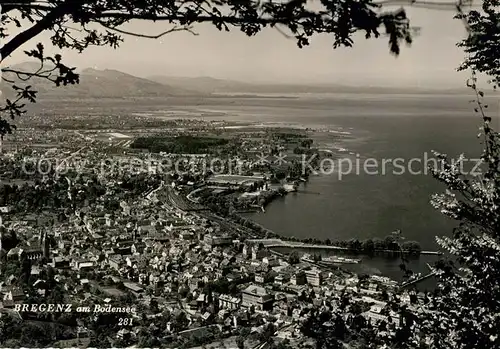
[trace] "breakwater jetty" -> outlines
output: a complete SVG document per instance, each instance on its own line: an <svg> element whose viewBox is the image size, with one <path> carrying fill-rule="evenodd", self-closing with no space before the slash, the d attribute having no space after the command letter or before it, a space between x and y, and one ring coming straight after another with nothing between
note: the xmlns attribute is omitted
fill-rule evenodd
<svg viewBox="0 0 500 349"><path fill-rule="evenodd" d="M265 248L280 248L303 249L307 249L330 250L350 252L351 250L350 248L332 245L320 244L310 244L302 242L291 241L287 241L280 239L272 238L270 239L248 239L247 242L258 244L262 243ZM419 255L442 255L442 253L438 251L420 251ZM374 252L379 253L386 253L397 254L401 251L393 250L374 250Z"/></svg>
<svg viewBox="0 0 500 349"><path fill-rule="evenodd" d="M436 271L433 267L432 268L428 262L427 264L428 269L429 267L430 272L427 274L405 282L400 285L401 290L403 288L404 288L417 284L434 276L435 276L437 272Z"/></svg>

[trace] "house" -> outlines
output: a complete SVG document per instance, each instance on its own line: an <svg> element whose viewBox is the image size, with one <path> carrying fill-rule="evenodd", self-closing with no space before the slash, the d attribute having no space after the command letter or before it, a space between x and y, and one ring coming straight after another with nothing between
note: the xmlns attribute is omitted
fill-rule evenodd
<svg viewBox="0 0 500 349"><path fill-rule="evenodd" d="M235 310L239 308L241 303L241 299L224 294L223 294L219 296L219 308L224 309L231 310Z"/></svg>
<svg viewBox="0 0 500 349"><path fill-rule="evenodd" d="M17 247L10 249L7 254L7 258L12 260L13 259L20 259L23 251L21 248Z"/></svg>
<svg viewBox="0 0 500 349"><path fill-rule="evenodd" d="M220 246L225 246L232 245L232 241L231 237L227 236L207 235L204 238L204 242L212 248Z"/></svg>
<svg viewBox="0 0 500 349"><path fill-rule="evenodd" d="M245 259L247 259L251 257L251 248L248 244L244 244L242 254Z"/></svg>
<svg viewBox="0 0 500 349"><path fill-rule="evenodd" d="M304 272L306 277L307 283L313 286L320 286L322 283L323 279L322 274L320 270L315 268L313 268Z"/></svg>
<svg viewBox="0 0 500 349"><path fill-rule="evenodd" d="M121 255L113 255L108 259L108 263L110 267L118 271L121 267L125 264L123 259Z"/></svg>
<svg viewBox="0 0 500 349"><path fill-rule="evenodd" d="M257 283L261 283L261 284L270 282L273 280L273 276L271 273L265 272L260 272L255 274L255 282Z"/></svg>
<svg viewBox="0 0 500 349"><path fill-rule="evenodd" d="M2 213L7 214L12 212L13 211L13 207L11 206L0 206L0 213Z"/></svg>
<svg viewBox="0 0 500 349"><path fill-rule="evenodd" d="M127 246L125 245L117 246L113 248L113 252L116 254L121 255L123 256L132 254L132 244Z"/></svg>
<svg viewBox="0 0 500 349"><path fill-rule="evenodd" d="M57 256L59 257L53 257L51 263L50 263L53 268L59 269L63 269L70 268L70 262L68 258Z"/></svg>
<svg viewBox="0 0 500 349"><path fill-rule="evenodd" d="M86 327L82 326L78 326L77 330L77 334L78 338L88 338L90 336L90 332L89 331Z"/></svg>
<svg viewBox="0 0 500 349"><path fill-rule="evenodd" d="M131 246L131 250L132 254L139 254L143 253L146 247L146 244L143 242L133 242L135 243Z"/></svg>
<svg viewBox="0 0 500 349"><path fill-rule="evenodd" d="M269 252L268 250L264 249L254 246L252 249L252 259L255 260L261 260L266 257L268 257L270 253Z"/></svg>
<svg viewBox="0 0 500 349"><path fill-rule="evenodd" d="M89 259L74 259L72 263L75 270L89 270L94 268L94 266L95 266L93 261Z"/></svg>
<svg viewBox="0 0 500 349"><path fill-rule="evenodd" d="M240 312L236 314L233 318L233 321L234 327L243 326L248 326L248 325L250 321L250 316L248 312L246 311L242 312Z"/></svg>
<svg viewBox="0 0 500 349"><path fill-rule="evenodd" d="M282 285L290 281L290 277L286 275L281 274L276 276L274 282L279 285Z"/></svg>
<svg viewBox="0 0 500 349"><path fill-rule="evenodd" d="M180 234L182 239L185 240L192 240L194 238L194 234L193 232L185 231L187 232L183 232Z"/></svg>
<svg viewBox="0 0 500 349"><path fill-rule="evenodd" d="M271 256L269 255L262 258L262 262L267 265L273 267L279 266L280 264L278 260L275 256Z"/></svg>
<svg viewBox="0 0 500 349"><path fill-rule="evenodd" d="M202 314L201 319L202 317L202 320L206 322L206 321L210 320L210 319L212 316L212 314L208 312L204 312L206 313Z"/></svg>
<svg viewBox="0 0 500 349"><path fill-rule="evenodd" d="M191 310L197 310L199 305L197 301L196 300L192 300L192 301L188 303L188 308Z"/></svg>
<svg viewBox="0 0 500 349"><path fill-rule="evenodd" d="M143 288L138 285L134 283L129 282L125 282L124 281L123 286L131 291L135 294L138 295L138 294L143 292Z"/></svg>
<svg viewBox="0 0 500 349"><path fill-rule="evenodd" d="M126 216L130 215L131 211L131 209L129 205L124 201L122 201L120 202L120 206L122 209L122 214Z"/></svg>
<svg viewBox="0 0 500 349"><path fill-rule="evenodd" d="M200 288L201 284L201 280L198 278L191 278L188 282L188 286L191 291L194 291Z"/></svg>
<svg viewBox="0 0 500 349"><path fill-rule="evenodd" d="M290 282L294 285L305 285L307 281L306 276L307 275L303 272L305 271L300 271L291 276Z"/></svg>
<svg viewBox="0 0 500 349"><path fill-rule="evenodd" d="M21 303L26 297L22 289L18 287L14 287L9 289L4 293L4 295L3 299L4 303Z"/></svg>
<svg viewBox="0 0 500 349"><path fill-rule="evenodd" d="M151 236L155 236L157 234L157 230L155 226L151 225L143 225L139 227L138 231L143 235Z"/></svg>
<svg viewBox="0 0 500 349"><path fill-rule="evenodd" d="M128 256L125 258L126 264L129 267L137 267L137 266L139 262L139 258L136 256Z"/></svg>
<svg viewBox="0 0 500 349"><path fill-rule="evenodd" d="M204 305L208 303L208 299L209 297L203 293L201 293L196 300L198 304L198 307L202 307Z"/></svg>
<svg viewBox="0 0 500 349"><path fill-rule="evenodd" d="M131 338L131 333L133 333L129 330L124 328L118 331L116 336L120 339L127 340Z"/></svg>
<svg viewBox="0 0 500 349"><path fill-rule="evenodd" d="M248 308L252 306L257 310L272 310L274 298L272 295L268 294L265 288L254 285L249 285L246 289L242 291L242 300L241 305Z"/></svg>
<svg viewBox="0 0 500 349"><path fill-rule="evenodd" d="M41 271L39 266L35 265L34 264L31 268L31 270L30 275L35 276L41 275L40 274Z"/></svg>

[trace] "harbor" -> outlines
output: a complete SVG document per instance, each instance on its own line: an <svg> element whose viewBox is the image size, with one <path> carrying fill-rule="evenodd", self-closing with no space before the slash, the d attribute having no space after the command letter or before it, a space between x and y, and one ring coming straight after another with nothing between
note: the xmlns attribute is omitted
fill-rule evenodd
<svg viewBox="0 0 500 349"><path fill-rule="evenodd" d="M333 245L319 244L310 244L302 242L290 241L285 241L281 239L274 239L250 239L249 241L253 243L261 243L267 248L280 248L303 249L331 250L348 252L350 249L346 247L337 246ZM442 255L442 252L438 251L421 251L419 255L428 255L437 256ZM392 254L401 252L389 250L374 251L377 252L389 252Z"/></svg>

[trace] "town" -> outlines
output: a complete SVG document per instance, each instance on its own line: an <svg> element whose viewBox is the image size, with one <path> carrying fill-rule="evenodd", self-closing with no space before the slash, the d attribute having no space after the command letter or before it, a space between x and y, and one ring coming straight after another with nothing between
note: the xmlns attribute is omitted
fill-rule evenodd
<svg viewBox="0 0 500 349"><path fill-rule="evenodd" d="M370 337L359 333L382 329L390 335L399 335L410 321L401 310L392 306L391 294L398 291L400 284L386 277L375 275L357 275L342 268L343 264L358 260L341 257L330 263L295 252L283 253L272 248L272 233L247 221L238 214L250 209L262 210L270 200L296 190L301 181L307 181L308 173L297 171L299 155L323 152L325 157L334 155L313 146L319 137L339 138L339 134L325 135L323 131L257 127L253 125L226 125L222 123L181 120L167 133L157 133L155 124L150 128L128 134L122 130L77 131L56 129L44 134L44 145L32 129L20 129L15 135L22 140L3 144L1 203L1 321L2 345L8 346L121 347L222 348L314 348L321 328L313 324L319 315L331 317L331 330L342 343L361 343ZM410 290L401 290L402 303L418 312L418 303L429 301L429 295ZM42 311L41 306L71 305L71 311ZM223 169L216 172L210 163L222 158L227 160ZM407 244L405 248L418 250L418 246Z"/></svg>

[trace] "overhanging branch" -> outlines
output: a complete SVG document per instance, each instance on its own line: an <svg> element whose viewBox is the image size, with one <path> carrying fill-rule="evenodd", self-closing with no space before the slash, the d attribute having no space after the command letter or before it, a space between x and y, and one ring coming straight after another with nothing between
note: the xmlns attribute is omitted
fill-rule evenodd
<svg viewBox="0 0 500 349"><path fill-rule="evenodd" d="M141 14L132 14L116 12L104 12L93 16L94 20L116 19L129 20L167 21L173 22L190 20L191 19L182 14L178 15L164 15L160 16ZM193 18L192 21L197 23L218 21L235 25L248 23L250 21L248 18L232 16L201 15L200 15ZM251 22L255 24L276 24L285 23L283 24L302 19L310 18L318 15L313 13L304 13L297 16L280 18L274 17L263 18L263 17L252 18Z"/></svg>
<svg viewBox="0 0 500 349"><path fill-rule="evenodd" d="M45 16L41 19L35 24L28 29L22 32L17 35L4 45L0 48L0 61L2 61L13 53L17 49L25 43L53 25L55 21L65 15L72 6L66 2L56 7Z"/></svg>
<svg viewBox="0 0 500 349"><path fill-rule="evenodd" d="M150 35L138 33L127 31L113 27L111 27L100 21L96 22L98 23L105 28L111 30L115 31L121 34L133 36L137 37L153 39L157 39L163 36L173 32L185 31L189 32L194 35L198 35L197 33L193 32L191 27L174 27L161 33L154 35Z"/></svg>

